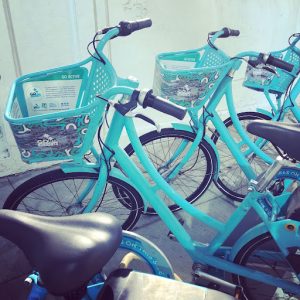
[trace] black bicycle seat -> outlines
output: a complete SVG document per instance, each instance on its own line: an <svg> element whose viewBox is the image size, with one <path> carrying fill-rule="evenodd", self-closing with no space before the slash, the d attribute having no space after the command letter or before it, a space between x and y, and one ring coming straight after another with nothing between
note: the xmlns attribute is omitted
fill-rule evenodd
<svg viewBox="0 0 300 300"><path fill-rule="evenodd" d="M300 137L300 124L288 123L260 120L256 120L258 121L253 121L247 125L247 130L251 133L258 136L270 141L270 142L278 147L288 154L289 157L295 159L299 161L300 159L300 149L299 145Z"/></svg>
<svg viewBox="0 0 300 300"><path fill-rule="evenodd" d="M63 295L87 283L96 273L101 271L102 268L112 256L120 244L122 236L122 231L121 226L116 218L110 215L103 213L94 213L62 217L51 217L34 215L10 210L0 210L0 235L15 243L25 254L34 269L38 271L43 282L48 291L55 295Z"/></svg>

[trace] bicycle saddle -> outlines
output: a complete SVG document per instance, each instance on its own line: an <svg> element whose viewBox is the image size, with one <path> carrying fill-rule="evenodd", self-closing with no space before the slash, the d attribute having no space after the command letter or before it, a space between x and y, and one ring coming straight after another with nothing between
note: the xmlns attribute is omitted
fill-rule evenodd
<svg viewBox="0 0 300 300"><path fill-rule="evenodd" d="M63 295L73 290L86 284L108 261L120 245L122 234L122 229L117 219L110 215L103 213L93 213L63 217L51 217L41 216L3 209L0 212L0 234L17 245L25 254L34 269L38 271L43 282L48 291L55 295Z"/></svg>
<svg viewBox="0 0 300 300"><path fill-rule="evenodd" d="M259 121L254 121L248 124L247 127L248 132L261 137L268 140L273 144L277 146L288 154L289 157L295 159L299 161L300 159L300 148L298 143L300 140L300 125L298 124L278 122L261 120L257 120Z"/></svg>

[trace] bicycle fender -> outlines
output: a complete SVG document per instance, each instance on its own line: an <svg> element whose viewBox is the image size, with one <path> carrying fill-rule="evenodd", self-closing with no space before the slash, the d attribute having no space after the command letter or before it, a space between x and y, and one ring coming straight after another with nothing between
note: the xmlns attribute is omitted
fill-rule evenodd
<svg viewBox="0 0 300 300"><path fill-rule="evenodd" d="M271 112L265 109L261 108L257 108L256 111L259 113L269 116L271 120L273 117L273 116Z"/></svg>
<svg viewBox="0 0 300 300"><path fill-rule="evenodd" d="M266 233L268 230L265 224L263 223L261 223L253 227L248 230L236 241L232 247L231 252L229 258L230 261L233 261L236 256L241 248L247 243L251 240L255 238L257 236Z"/></svg>
<svg viewBox="0 0 300 300"><path fill-rule="evenodd" d="M215 144L211 139L206 136L203 138L211 147L215 155L216 160L215 161L217 162L215 166L215 172L213 180L217 180L219 171L220 161L219 154L217 148ZM187 131L195 134L193 130L189 125L181 123L171 123L172 127L177 130Z"/></svg>
<svg viewBox="0 0 300 300"><path fill-rule="evenodd" d="M98 174L99 171L96 168L92 167L79 165L75 163L61 163L60 167L64 173L68 173L83 172ZM125 182L130 185L138 191L139 191L138 187L117 167L112 167L112 168L109 175L111 177L113 177ZM144 212L146 212L149 205L148 201L146 201L143 196L142 198L144 205Z"/></svg>
<svg viewBox="0 0 300 300"><path fill-rule="evenodd" d="M98 173L98 170L93 166L85 166L81 164L70 162L66 162L68 163L62 163L61 162L60 167L64 173L72 173L79 172L94 173L94 174Z"/></svg>
<svg viewBox="0 0 300 300"><path fill-rule="evenodd" d="M127 231L123 231L123 236L120 247L128 250L136 254L144 259L152 269L155 274L164 277L170 278L174 278L174 272L171 264L168 259L162 251L153 243L147 239L136 233Z"/></svg>
<svg viewBox="0 0 300 300"><path fill-rule="evenodd" d="M79 165L75 163L62 163L60 166L60 167L64 173L70 173L81 172L92 173L96 174L100 171L94 167ZM138 190L137 188L131 180L117 167L113 167L111 170L109 175L112 177L119 179L133 186L134 188Z"/></svg>
<svg viewBox="0 0 300 300"><path fill-rule="evenodd" d="M179 130L187 131L193 133L194 133L193 128L192 130L191 126L188 125L183 123L171 123L171 125L174 129Z"/></svg>

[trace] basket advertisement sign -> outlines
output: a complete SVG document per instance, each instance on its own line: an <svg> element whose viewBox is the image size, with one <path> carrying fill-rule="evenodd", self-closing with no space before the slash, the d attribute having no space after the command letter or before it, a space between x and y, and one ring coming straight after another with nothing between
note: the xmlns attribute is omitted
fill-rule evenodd
<svg viewBox="0 0 300 300"><path fill-rule="evenodd" d="M85 68L78 68L68 71L61 72L39 77L33 81L23 83L23 89L25 101L29 117L32 116L60 111L68 110L76 107L77 100L82 82L83 79L87 71Z"/></svg>
<svg viewBox="0 0 300 300"><path fill-rule="evenodd" d="M59 119L42 120L44 121L29 124L17 125L11 125L17 143L21 153L22 159L27 162L36 161L54 160L69 157L78 153L81 151L82 144L90 122L90 117L86 114L81 115Z"/></svg>
<svg viewBox="0 0 300 300"><path fill-rule="evenodd" d="M199 59L200 55L198 52L194 52L196 53L192 53L183 55L178 55L170 57L171 58L166 57L160 61L164 68L171 70L183 70L190 69L194 68L196 63Z"/></svg>
<svg viewBox="0 0 300 300"><path fill-rule="evenodd" d="M221 69L220 65L226 61L226 57L223 59L218 57L219 53L215 54L208 54L206 51L196 51L194 52L190 52L162 54L157 57L156 64L153 88L155 93L181 106L189 108L192 107L201 107L209 97L216 87L215 83L219 81L224 72L228 68ZM210 58L214 55L218 58L210 61L206 58ZM213 65L212 67L209 63Z"/></svg>

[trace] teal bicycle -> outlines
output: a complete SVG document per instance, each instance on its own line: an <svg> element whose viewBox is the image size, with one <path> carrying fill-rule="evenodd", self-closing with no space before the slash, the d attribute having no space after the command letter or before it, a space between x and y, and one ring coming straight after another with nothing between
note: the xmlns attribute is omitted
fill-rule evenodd
<svg viewBox="0 0 300 300"><path fill-rule="evenodd" d="M155 130L142 135L140 139L146 152L157 169L164 177L166 181L191 203L199 199L209 186L213 179L219 189L232 199L241 201L247 193L248 182L266 169L275 159L277 152L272 145L259 139L254 143L251 137L245 132L244 127L249 120L258 119L270 119L271 117L262 113L253 113L237 114L234 105L232 93L232 80L235 71L240 68L240 64L236 63L233 70L232 64L239 59L243 60L246 53L241 53L231 58L215 46L215 41L219 38L224 38L238 35L239 31L225 29L209 34L208 45L198 49L158 54L156 61L156 67L154 79L154 91L163 97L168 97L172 102L187 108L191 120L189 125L173 123L171 128L164 128L159 132ZM277 78L274 74L275 70L261 57L247 61L251 68L259 66L264 71L274 75L276 80L271 86L273 88L283 77L284 81L280 86L282 92L295 77L298 71L291 71L291 65L284 62L280 65L290 71L280 70L281 77ZM230 117L224 124L217 110L220 102L225 97ZM124 149L132 158L136 159L133 147L129 145ZM214 126L212 138L208 137L210 124ZM234 174L237 167L244 175ZM175 210L180 208L175 204L171 208ZM231 128L233 123L238 135ZM286 58L289 62L294 64L294 60ZM298 69L298 63L294 69ZM167 202L172 200L165 198Z"/></svg>
<svg viewBox="0 0 300 300"><path fill-rule="evenodd" d="M105 154L109 159L112 150L122 171L118 168L113 168L109 171L106 164L101 164L99 174L114 174L123 180L132 182L144 198L148 200L150 204L194 261L194 270L195 276L202 273L203 266L211 266L235 275L233 279L242 286L245 299L277 299L282 296L286 299L295 299L300 295L299 274L299 223L298 209L295 209L297 190L293 193L282 190L280 194L274 187L277 182L288 178L300 180L300 172L298 167L286 160L275 162L258 180L251 183L250 192L241 204L226 223L221 222L200 211L188 202L174 190L170 186L158 172L144 152L133 123L134 110L139 104L146 108L150 106L175 116L184 115L185 111L181 108L154 96L151 91L143 92L124 87L123 93L132 94L129 101L125 103L113 101L108 102L115 110L105 143L106 147L102 154L104 160ZM249 131L271 141L285 151L296 160L300 159L299 149L292 141L299 139L299 129L296 125L267 124L256 121ZM202 243L193 239L159 196L158 191L162 191L191 216L217 231L216 235L210 244ZM254 210L263 222L240 235L237 241L231 246L226 245L226 241L233 232L247 215L250 210ZM119 145L120 135L124 127L143 166L153 181L148 181L140 170ZM68 171L76 169L78 164L70 162L64 164L64 169ZM104 189L105 181L99 181ZM108 103L103 98L103 105Z"/></svg>
<svg viewBox="0 0 300 300"><path fill-rule="evenodd" d="M271 52L271 54L293 64L294 66L293 76L277 69L275 74L275 69L269 66L269 69L264 69L262 65L255 65L255 67L248 65L243 85L248 88L264 94L270 108L269 110L257 108L252 111L244 111L237 114L238 120L246 129L247 124L253 120L260 119L278 121L286 120L290 122L299 122L300 118L300 110L296 100L299 93L299 79L298 75L300 68L300 51L297 45L300 38L300 34L294 33L288 40L289 46L281 50ZM229 198L240 202L246 194L249 180L236 162L232 157L226 146L219 137L218 132L214 132L211 138L217 145L220 156L220 167L218 179L215 183L220 190ZM224 123L230 133L238 143L240 148L243 150L248 147L239 134L234 125L237 121L234 113L233 116L226 119ZM252 165L259 163L261 171L266 168L264 161L259 159L255 154L247 152L248 158ZM254 142L264 147L264 151L268 153L271 157L277 154L274 148L264 142L260 138ZM256 139L253 135L251 139Z"/></svg>
<svg viewBox="0 0 300 300"><path fill-rule="evenodd" d="M226 224L207 215L191 205L188 201L174 190L157 170L145 153L134 126L133 118L141 118L147 122L154 123L137 109L141 107L151 107L175 117L182 119L186 113L185 109L161 98L154 96L151 90L142 91L126 86L119 86L102 93L95 101L94 109L103 113L93 120L97 126L107 113L107 107L112 107L114 112L105 141L100 143L103 150L100 154L89 144L86 149L92 149L96 162L79 159L61 164L59 172L69 175L81 172L98 179L92 185L97 191L84 208L83 212L91 211L95 206L105 190L107 180L110 176L128 184L140 193L146 203L154 209L187 252L195 263L195 274L201 273L201 266L205 265L212 266L230 273L236 274L236 280L242 283L245 297L249 299L264 299L265 294L260 297L260 293L268 291L268 299L283 293L291 297L300 294L297 274L299 273L297 259L299 240L298 232L299 222L293 215L289 213L291 206L291 193L284 191L272 193L274 184L280 176L284 178L297 173L297 167L290 167L287 162L274 164L259 180L257 184L253 183L252 190ZM190 215L194 218L206 224L219 233L209 245L193 240L160 196L162 192ZM242 234L232 247L225 246L225 241L246 216L250 209L254 210L262 220L261 224ZM146 171L151 180L147 179L118 143L124 128L142 166ZM298 134L287 128L283 134L276 133L276 138L284 136L285 140L279 140L279 146L287 152L291 152L296 160L300 158L297 148L290 143L298 138ZM240 65L240 60L229 60L226 65L226 71L217 89L226 89L226 82L232 80L230 76ZM275 58L254 52L245 52L244 56L253 57L278 67L290 67L290 65ZM115 189L114 193L119 194L119 200L125 208L132 210L132 204L125 199L122 189ZM118 27L107 30L106 39L117 35L122 28ZM275 142L262 127L259 131L263 137ZM81 205L82 198L77 194L72 199L78 200L76 207ZM75 111L75 116L80 116L76 110L67 110L69 118ZM120 98L109 99L118 94L122 94ZM9 113L13 105L13 100L8 106ZM14 90L11 99L15 100L16 95ZM202 137L197 135L198 145ZM28 121L26 117L18 122ZM113 157L118 167L112 161ZM256 260L261 256L263 260ZM219 123L224 126L221 119ZM46 118L47 115L38 119ZM38 200L35 205L39 204Z"/></svg>
<svg viewBox="0 0 300 300"><path fill-rule="evenodd" d="M110 107L94 96L100 94L104 97L113 98L122 92L121 86L127 86L138 87L138 82L133 78L125 79L119 77L110 62L103 53L104 46L114 38L128 35L135 31L151 26L151 19L146 19L134 22L122 21L118 26L106 28L97 32L88 47L91 57L79 63L50 70L43 71L22 76L15 81L11 89L7 106L5 117L10 124L24 163L31 163L53 161L72 160L78 163L77 167L69 172L64 171L59 167L28 180L16 188L9 196L4 204L3 208L14 209L36 214L52 216L70 215L95 211L107 212L116 216L122 221L124 230L130 230L135 225L144 209L144 203L136 189L126 181L122 181L111 174L108 178L99 174L100 164L106 164L109 169L110 156L104 159L98 152L105 148L100 132L101 128L105 126L105 111ZM104 192L97 182L102 181L107 183ZM97 144L93 142L96 134ZM97 163L90 163L91 159Z"/></svg>

